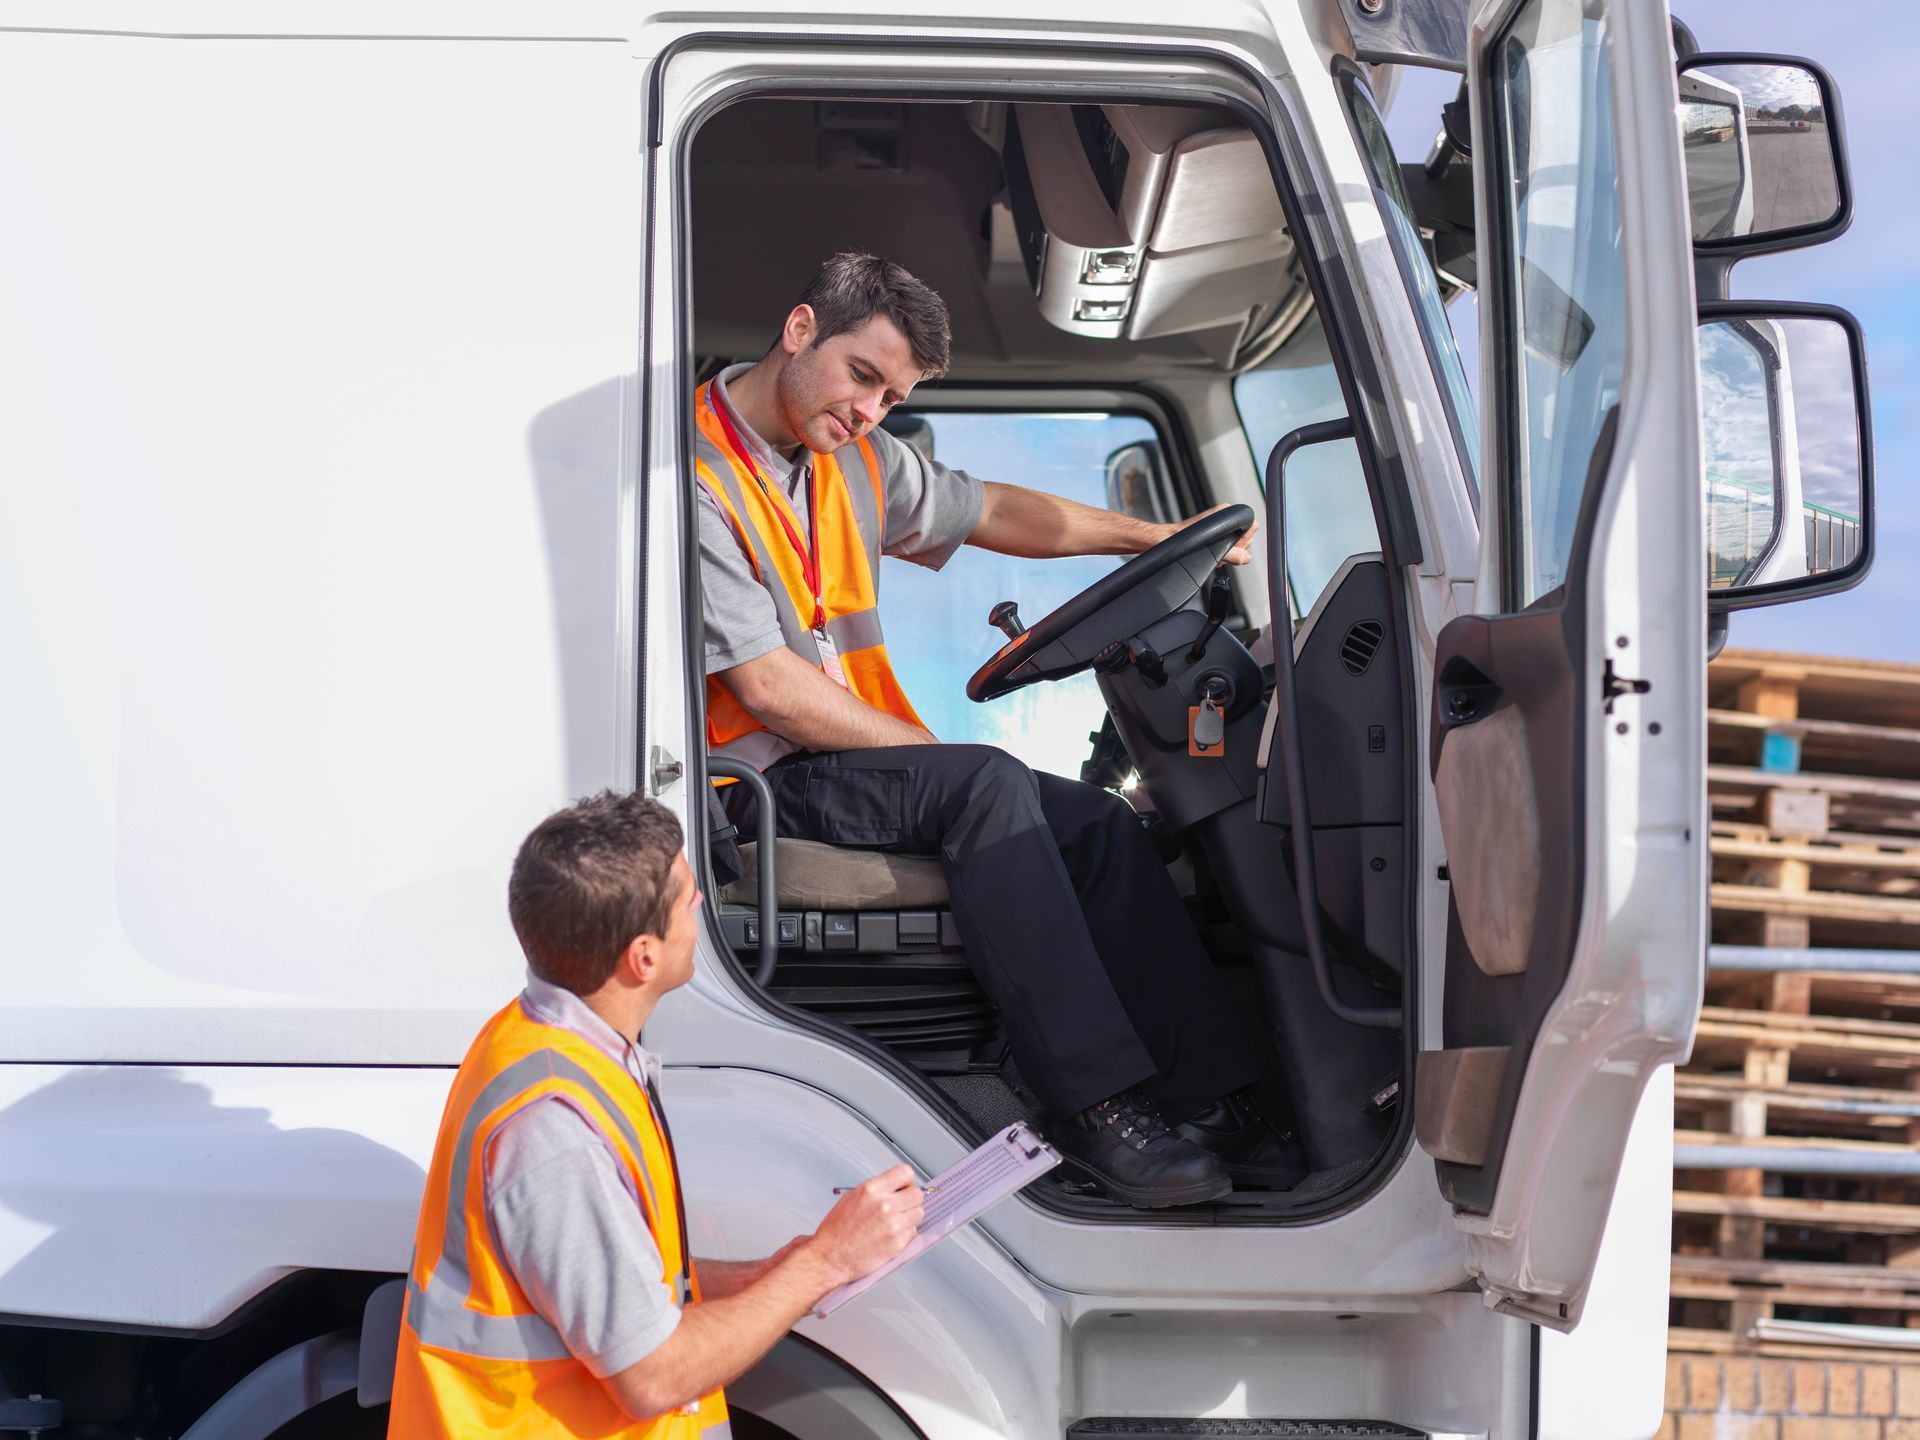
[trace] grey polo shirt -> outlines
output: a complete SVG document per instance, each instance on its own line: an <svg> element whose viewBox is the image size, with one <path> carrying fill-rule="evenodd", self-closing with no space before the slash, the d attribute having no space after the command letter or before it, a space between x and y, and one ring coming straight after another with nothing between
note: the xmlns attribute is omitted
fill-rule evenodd
<svg viewBox="0 0 1920 1440"><path fill-rule="evenodd" d="M885 510L883 553L939 570L979 523L984 496L984 484L965 472L943 466L881 429L867 436L882 467ZM702 485L695 488L703 597L704 659L707 674L724 671L784 646L775 607L720 505ZM724 405L742 440L771 481L782 484L803 526L809 523L809 457L803 449L795 461L785 460L744 423L727 397L726 384L752 367L744 362L725 369L715 380L716 404Z"/></svg>
<svg viewBox="0 0 1920 1440"><path fill-rule="evenodd" d="M562 1099L550 1095L530 1104L496 1128L486 1155L485 1207L497 1250L541 1316L557 1329L571 1353L599 1378L612 1375L654 1352L675 1330L681 1315L671 1288L662 1280L662 1259L629 1176L596 1127ZM620 1035L575 994L530 975L521 1002L535 1019L579 1033L621 1064L641 1087L658 1072L658 1059Z"/></svg>

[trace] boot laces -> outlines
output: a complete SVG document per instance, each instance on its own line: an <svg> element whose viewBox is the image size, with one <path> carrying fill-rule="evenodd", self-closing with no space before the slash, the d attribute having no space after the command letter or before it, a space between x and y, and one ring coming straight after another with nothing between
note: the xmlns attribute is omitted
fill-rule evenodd
<svg viewBox="0 0 1920 1440"><path fill-rule="evenodd" d="M1135 1149L1144 1149L1146 1145L1170 1133L1170 1128L1154 1104L1137 1089L1129 1089L1092 1107L1097 1127L1108 1130Z"/></svg>

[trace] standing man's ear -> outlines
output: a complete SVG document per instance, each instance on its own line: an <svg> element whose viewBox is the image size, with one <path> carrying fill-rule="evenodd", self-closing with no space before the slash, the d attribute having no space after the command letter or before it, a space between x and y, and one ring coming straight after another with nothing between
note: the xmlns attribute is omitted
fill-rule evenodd
<svg viewBox="0 0 1920 1440"><path fill-rule="evenodd" d="M780 338L780 348L789 356L797 354L811 345L818 330L817 319L810 305L803 304L795 306L787 318Z"/></svg>
<svg viewBox="0 0 1920 1440"><path fill-rule="evenodd" d="M617 969L625 971L634 985L639 988L650 982L659 966L658 943L657 937L643 934L632 939L620 959Z"/></svg>

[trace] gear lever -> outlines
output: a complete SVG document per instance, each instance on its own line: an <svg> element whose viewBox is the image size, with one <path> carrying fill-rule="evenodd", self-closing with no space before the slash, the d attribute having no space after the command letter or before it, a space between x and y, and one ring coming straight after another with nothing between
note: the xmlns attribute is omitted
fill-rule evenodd
<svg viewBox="0 0 1920 1440"><path fill-rule="evenodd" d="M1010 640L1017 639L1026 632L1026 628L1019 616L1016 601L1004 600L993 606L989 616L990 623L1004 631Z"/></svg>

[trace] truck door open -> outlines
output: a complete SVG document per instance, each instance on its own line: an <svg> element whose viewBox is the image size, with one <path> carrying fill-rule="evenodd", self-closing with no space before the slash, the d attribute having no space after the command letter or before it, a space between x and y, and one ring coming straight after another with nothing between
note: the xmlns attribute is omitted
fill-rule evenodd
<svg viewBox="0 0 1920 1440"><path fill-rule="evenodd" d="M1621 0L1479 0L1469 42L1483 355L1483 539L1474 613L1452 621L1437 640L1430 754L1451 895L1440 1048L1419 1055L1418 1128L1493 1304L1546 1326L1571 1328L1587 1289L1636 1105L1652 1073L1688 1052L1703 984L1706 840L1703 780L1704 592L1693 285L1667 6Z"/></svg>

